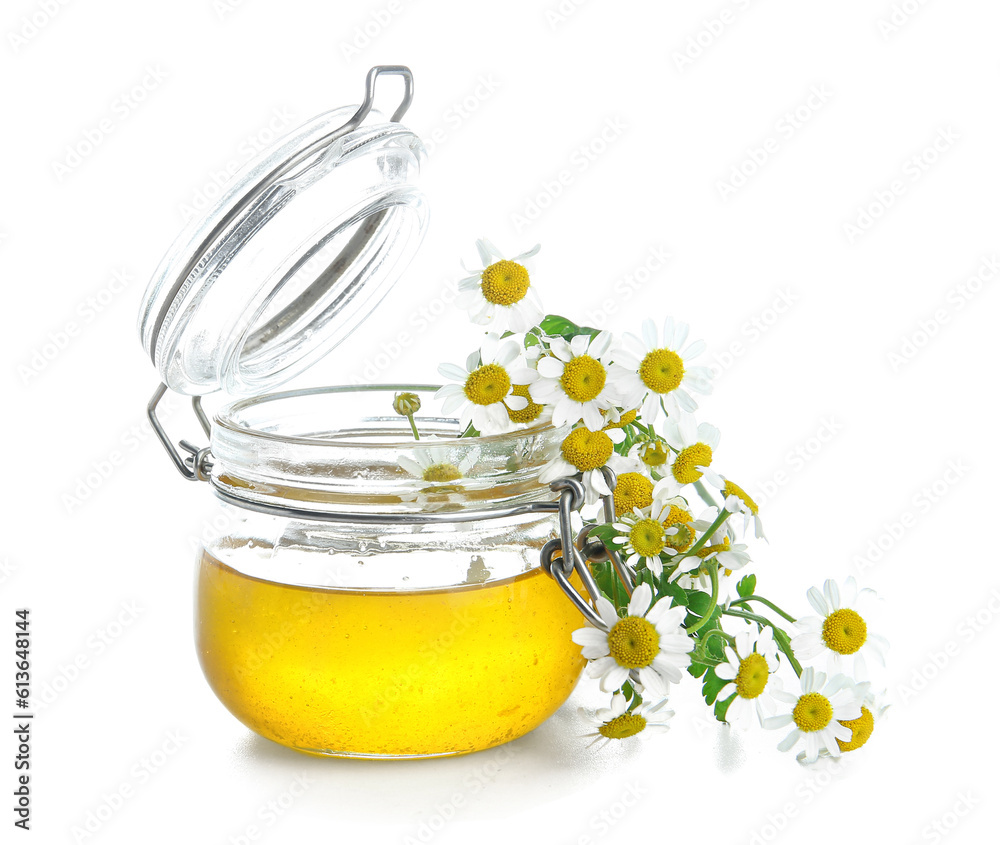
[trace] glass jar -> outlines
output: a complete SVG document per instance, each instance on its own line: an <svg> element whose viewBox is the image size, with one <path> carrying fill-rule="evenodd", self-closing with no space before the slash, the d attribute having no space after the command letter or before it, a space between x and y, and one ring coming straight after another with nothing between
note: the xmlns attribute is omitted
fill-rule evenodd
<svg viewBox="0 0 1000 845"><path fill-rule="evenodd" d="M597 589L576 552L558 567L547 564L572 541L571 509L583 501L582 486L570 480L558 495L537 480L541 469L556 453L567 432L547 425L492 437L461 438L457 422L438 412L433 387L406 388L421 395L420 442L414 441L408 421L392 411L394 387L328 388L269 394L341 343L370 313L407 266L427 229L427 202L416 183L424 153L420 139L398 122L412 99L413 76L401 65L371 69L362 106L328 111L278 140L236 175L216 205L182 231L154 274L140 311L139 336L162 380L147 408L150 421L178 471L190 481L207 482L227 511L230 530L201 550L197 596L197 649L206 677L218 697L237 718L265 737L305 752L323 755L393 757L461 754L506 742L531 730L564 702L585 664L570 635L593 612L579 596L580 576L593 600ZM155 411L167 390L188 396L210 444L203 448L169 437ZM403 77L403 99L387 122L372 108L379 75ZM208 421L200 397L221 390L239 398Z"/></svg>
<svg viewBox="0 0 1000 845"><path fill-rule="evenodd" d="M238 402L219 412L212 427L213 483L229 516L226 535L205 545L199 565L196 620L198 654L206 677L221 702L248 727L273 741L314 754L367 757L438 756L476 751L515 739L539 725L567 699L585 664L570 635L584 620L540 564L541 547L555 536L550 491L536 480L539 470L554 454L567 431L547 426L490 437L460 438L455 423L431 412L416 417L422 439L414 442L407 420L391 412L394 386L362 389L334 388L276 394ZM419 390L424 410L434 407L433 393Z"/></svg>

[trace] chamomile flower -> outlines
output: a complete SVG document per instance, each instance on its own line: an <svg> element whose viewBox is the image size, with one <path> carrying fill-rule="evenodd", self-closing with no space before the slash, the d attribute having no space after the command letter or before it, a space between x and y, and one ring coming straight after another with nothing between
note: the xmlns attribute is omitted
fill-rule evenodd
<svg viewBox="0 0 1000 845"><path fill-rule="evenodd" d="M726 721L743 730L749 728L752 714L756 713L758 723L763 724L764 718L775 713L775 703L771 694L780 688L780 679L771 676L778 670L777 647L773 640L772 628L766 627L755 635L748 629L736 635L735 647L727 646L725 653L727 662L715 667L716 676L728 682L717 695L720 701L735 693L735 697L729 706Z"/></svg>
<svg viewBox="0 0 1000 845"><path fill-rule="evenodd" d="M590 431L600 431L607 423L603 412L620 407L616 379L609 370L612 336L605 331L596 336L576 335L570 343L560 337L552 338L549 343L549 355L539 358L536 365L538 378L530 386L536 401L553 405L553 424L557 426L582 421Z"/></svg>
<svg viewBox="0 0 1000 845"><path fill-rule="evenodd" d="M527 403L523 408L515 410L507 402L508 417L515 426L539 426L551 422L552 418L552 406L536 403L530 392L530 385L521 385L515 384L512 388L512 396L523 398Z"/></svg>
<svg viewBox="0 0 1000 845"><path fill-rule="evenodd" d="M662 574L663 568L662 555L668 552L667 545L668 539L667 530L663 523L650 515L649 511L636 508L632 512L622 515L619 522L612 523L612 527L617 533L612 542L625 553L627 565L633 568L642 565L650 570L658 577Z"/></svg>
<svg viewBox="0 0 1000 845"><path fill-rule="evenodd" d="M635 422L638 415L637 409L626 410L613 407L602 412L605 422L603 429L606 430L613 428L623 428Z"/></svg>
<svg viewBox="0 0 1000 845"><path fill-rule="evenodd" d="M635 442L629 451L629 456L641 461L650 471L657 470L658 471L668 463L670 456L670 451L665 442L661 438L641 435Z"/></svg>
<svg viewBox="0 0 1000 845"><path fill-rule="evenodd" d="M641 510L652 505L653 501L653 482L645 473L638 469L617 475L616 485L613 491L613 499L616 517L620 517L637 509Z"/></svg>
<svg viewBox="0 0 1000 845"><path fill-rule="evenodd" d="M505 259L493 244L485 239L479 239L476 244L483 266L483 270L472 272L459 282L458 305L469 311L471 320L475 323L488 326L492 332L501 333L505 331L524 332L537 325L543 317L543 312L531 283L527 263L540 250L540 245L511 259Z"/></svg>
<svg viewBox="0 0 1000 845"><path fill-rule="evenodd" d="M456 450L439 445L421 445L414 447L411 455L400 455L397 459L399 466L412 476L427 484L420 488L413 500L430 505L449 504L463 499L465 489L459 482L469 474L479 460L481 450L478 446L467 450L461 457L457 457Z"/></svg>
<svg viewBox="0 0 1000 845"><path fill-rule="evenodd" d="M465 477L478 461L482 450L477 446L468 450L456 461L456 454L454 449L440 445L421 445L413 447L412 456L400 455L397 460L400 466L411 475L431 484L450 483Z"/></svg>
<svg viewBox="0 0 1000 845"><path fill-rule="evenodd" d="M862 698L861 711L861 716L856 719L842 721L843 725L851 729L852 735L849 741L838 740L839 750L844 753L856 750L864 746L889 707L883 704L884 692L877 694L872 692L870 683L866 682L856 685L856 693Z"/></svg>
<svg viewBox="0 0 1000 845"><path fill-rule="evenodd" d="M732 513L742 513L744 517L744 534L752 519L755 529L755 538L760 539L766 539L760 517L757 503L740 487L731 481L720 475L717 480L720 481L717 485L725 498L724 507Z"/></svg>
<svg viewBox="0 0 1000 845"><path fill-rule="evenodd" d="M643 732L660 733L669 731L669 720L675 715L673 710L664 709L668 702L665 698L653 703L644 702L629 712L625 696L617 691L612 697L610 707L600 709L592 714L583 708L578 711L582 717L596 728L595 732L584 735L595 738L591 744L600 742L599 748L605 746L612 740L622 740Z"/></svg>
<svg viewBox="0 0 1000 845"><path fill-rule="evenodd" d="M513 384L526 383L532 376L520 355L521 347L515 340L502 341L498 334L486 334L481 349L470 354L464 367L452 364L442 364L437 368L440 374L459 383L446 385L438 390L434 397L445 399L441 410L446 414L462 408L461 425L463 431L471 423L480 433L489 434L505 431L512 427L508 409L515 411L524 410L528 405L527 398L513 394Z"/></svg>
<svg viewBox="0 0 1000 845"><path fill-rule="evenodd" d="M727 575L747 565L751 558L746 544L732 543L730 538L717 533L712 538L713 542L705 546L696 553L699 557L709 559L714 558L723 568Z"/></svg>
<svg viewBox="0 0 1000 845"><path fill-rule="evenodd" d="M847 577L841 589L834 580L826 580L822 593L816 586L809 589L807 598L818 615L799 618L794 627L801 632L790 641L793 649L802 660L810 660L826 652L830 671L844 671L846 663L853 658L853 676L860 681L868 678L866 655L872 655L884 666L888 642L884 637L869 632L865 618L858 612L869 598L874 598L875 592L869 589L859 591L854 577Z"/></svg>
<svg viewBox="0 0 1000 845"><path fill-rule="evenodd" d="M589 661L588 676L600 679L601 690L608 692L620 688L625 681L631 678L639 682L655 696L666 696L670 684L681 681L683 669L690 665L690 653L696 644L681 628L687 608L672 605L668 599L661 599L651 607L652 591L648 584L642 582L632 594L625 617L619 618L613 604L602 596L595 604L603 624L601 628L587 627L573 631L572 640L583 647L582 654Z"/></svg>
<svg viewBox="0 0 1000 845"><path fill-rule="evenodd" d="M850 742L853 737L852 729L843 724L862 717L861 702L856 687L843 675L836 675L828 680L826 674L809 667L803 670L801 677L801 694L797 696L777 689L772 694L775 699L790 708L789 712L765 718L763 724L766 729L779 729L792 725L792 729L777 746L779 751L788 751L801 741L804 745L803 761L810 763L815 762L824 749L830 756L839 757L841 753L839 741Z"/></svg>
<svg viewBox="0 0 1000 845"><path fill-rule="evenodd" d="M543 483L548 483L556 479L581 473L586 493L586 504L591 504L604 496L612 495L601 469L606 466L619 475L635 470L635 463L613 451L615 444L621 442L625 435L620 430L592 431L582 426L572 430L564 439L559 453L542 468L538 479Z"/></svg>
<svg viewBox="0 0 1000 845"><path fill-rule="evenodd" d="M653 423L658 416L661 402L669 415L695 411L698 405L691 395L691 391L703 394L711 393L711 372L708 367L691 365L691 361L707 348L703 340L686 345L689 325L666 317L661 335L652 320L645 320L642 327L642 339L627 333L624 338L625 346L614 351L614 363L622 369L623 403L626 407L641 407L640 414L646 424Z"/></svg>
<svg viewBox="0 0 1000 845"><path fill-rule="evenodd" d="M667 545L667 554L673 554L685 552L696 542L696 524L689 510L687 501L681 497L673 497L669 499L655 498L650 514L662 522L668 533Z"/></svg>
<svg viewBox="0 0 1000 845"><path fill-rule="evenodd" d="M702 559L715 559L727 573L741 569L751 560L747 544L734 543L735 534L727 522L718 528L706 544L696 552L697 556ZM717 508L708 508L693 524L697 531L704 532L713 524L719 513Z"/></svg>
<svg viewBox="0 0 1000 845"><path fill-rule="evenodd" d="M664 427L665 438L671 449L676 452L670 466L671 477L678 488L697 482L704 476L709 483L721 487L724 481L711 467L714 452L718 449L720 438L719 429L708 423L697 424L693 416L686 414L668 418Z"/></svg>

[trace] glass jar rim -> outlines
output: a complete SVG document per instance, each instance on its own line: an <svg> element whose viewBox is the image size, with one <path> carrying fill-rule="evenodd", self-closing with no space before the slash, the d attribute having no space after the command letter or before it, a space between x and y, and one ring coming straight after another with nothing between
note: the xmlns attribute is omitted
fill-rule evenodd
<svg viewBox="0 0 1000 845"><path fill-rule="evenodd" d="M285 391L237 400L217 411L212 428L212 485L217 495L228 501L254 509L335 519L366 515L372 518L408 515L418 522L418 515L432 513L443 519L463 511L501 514L555 499L552 490L539 480L543 470L558 453L570 426L555 427L547 420L499 434L461 438L458 419L436 412L435 385L387 385L328 386ZM424 407L414 418L423 435L414 441L408 418L393 411L393 396L400 392L417 393Z"/></svg>
<svg viewBox="0 0 1000 845"><path fill-rule="evenodd" d="M230 402L217 411L213 420L213 426L221 426L250 437L257 437L289 443L319 444L325 447L338 447L364 445L359 441L353 441L349 444L331 439L290 434L279 434L251 426L234 418L234 414L246 409L260 407L274 401L281 401L293 397L317 394L363 393L437 391L442 385L416 384L362 384L324 386L281 391L243 398ZM522 434L526 432L542 432L554 428L549 421L538 425L489 435L480 433L475 436L475 443L502 442L513 434ZM411 432L408 439L404 437L394 442L373 442L369 445L380 447L415 445ZM434 444L447 445L452 441L469 440L460 436L436 439Z"/></svg>

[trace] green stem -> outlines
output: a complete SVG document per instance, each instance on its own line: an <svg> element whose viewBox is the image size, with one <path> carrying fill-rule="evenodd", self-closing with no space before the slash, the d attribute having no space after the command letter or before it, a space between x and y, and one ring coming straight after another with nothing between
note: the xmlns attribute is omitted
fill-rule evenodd
<svg viewBox="0 0 1000 845"><path fill-rule="evenodd" d="M415 423L413 414L408 414L407 416L415 441L420 439L418 431Z"/></svg>
<svg viewBox="0 0 1000 845"><path fill-rule="evenodd" d="M796 619L781 609L769 600L761 596L755 595L751 595L731 602L730 606L744 604L751 601L756 601L765 605L788 621L794 624Z"/></svg>
<svg viewBox="0 0 1000 845"><path fill-rule="evenodd" d="M721 629L717 628L713 628L705 633L701 639L700 637L700 642L707 644L713 636L718 636L724 639L731 644L735 644L735 637L734 637Z"/></svg>
<svg viewBox="0 0 1000 845"><path fill-rule="evenodd" d="M619 577L617 571L609 561L606 565L610 568L612 579L612 584L613 600L616 611L619 611L621 599L619 588Z"/></svg>
<svg viewBox="0 0 1000 845"><path fill-rule="evenodd" d="M640 423L637 419L630 424L645 434L650 437L655 437L655 433L653 431L651 426L646 424Z"/></svg>
<svg viewBox="0 0 1000 845"><path fill-rule="evenodd" d="M703 636L699 638L699 644L696 650L694 658L697 662L706 663L713 659L707 655L707 650L708 644L714 635L723 639L735 648L735 638L719 628L714 628L705 632Z"/></svg>
<svg viewBox="0 0 1000 845"><path fill-rule="evenodd" d="M793 653L787 633L765 617L744 611L724 609L723 614L757 622L761 625L766 625L772 628L777 645L786 656L798 676L802 675L802 668Z"/></svg>
<svg viewBox="0 0 1000 845"><path fill-rule="evenodd" d="M701 629L710 620L717 605L719 591L718 566L714 561L710 561L712 565L708 566L710 578L712 583L712 590L709 607L701 619L685 629L688 635L692 635Z"/></svg>
<svg viewBox="0 0 1000 845"><path fill-rule="evenodd" d="M699 479L694 485L699 495L705 503L711 507L719 508L720 507L706 487L703 482Z"/></svg>
<svg viewBox="0 0 1000 845"><path fill-rule="evenodd" d="M719 514L716 519L703 535L684 555L686 558L694 555L704 547L710 540L715 531L728 519L731 514L724 509Z"/></svg>

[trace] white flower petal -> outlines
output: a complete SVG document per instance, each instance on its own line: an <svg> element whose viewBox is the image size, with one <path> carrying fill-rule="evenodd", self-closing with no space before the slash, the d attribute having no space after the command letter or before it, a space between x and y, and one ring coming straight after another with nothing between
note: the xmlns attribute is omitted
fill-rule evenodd
<svg viewBox="0 0 1000 845"><path fill-rule="evenodd" d="M652 591L648 584L643 581L634 591L628 605L628 615L633 616L640 617L644 616L650 605L652 598Z"/></svg>
<svg viewBox="0 0 1000 845"><path fill-rule="evenodd" d="M777 746L778 750L783 752L791 749L798 741L802 734L798 727L794 727ZM772 721L770 718L768 722Z"/></svg>
<svg viewBox="0 0 1000 845"><path fill-rule="evenodd" d="M811 587L806 594L809 602L819 615L825 618L831 611L822 593L815 587Z"/></svg>
<svg viewBox="0 0 1000 845"><path fill-rule="evenodd" d="M457 365L449 363L443 363L438 366L438 371L443 377L464 383L469 374L465 369ZM445 387L452 387L451 384Z"/></svg>

